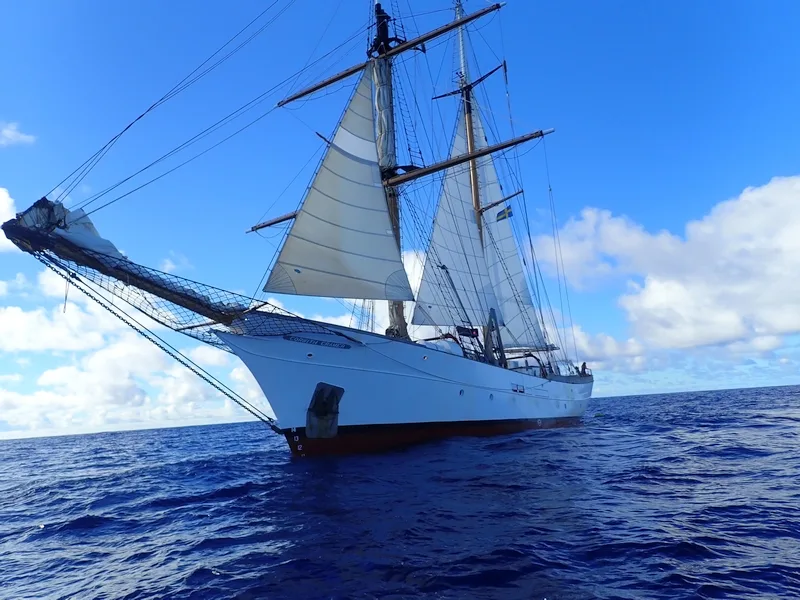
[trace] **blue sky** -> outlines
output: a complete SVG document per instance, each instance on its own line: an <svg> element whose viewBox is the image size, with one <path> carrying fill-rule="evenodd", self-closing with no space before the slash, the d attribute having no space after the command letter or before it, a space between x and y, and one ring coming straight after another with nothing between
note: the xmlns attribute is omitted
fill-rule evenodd
<svg viewBox="0 0 800 600"><path fill-rule="evenodd" d="M570 298L581 354L598 368L598 395L796 383L797 333L793 315L800 304L800 284L795 284L794 239L800 239L798 182L800 81L800 46L795 33L800 7L791 1L633 3L510 1L498 14L471 26L470 38L478 59L475 72L485 72L507 58L515 132L556 127L547 140L547 155L570 284ZM39 198L269 4L250 0L220 5L147 0L133 5L31 1L6 5L0 64L0 132L0 184L20 211ZM170 258L177 274L252 294L276 250L269 240L243 232L257 221L295 209L317 161L301 169L322 144L313 131L330 134L353 80L326 97L272 113L257 125L175 173L93 216L100 232L138 262L158 267ZM370 1L316 3L298 0L263 34L223 66L137 124L70 196L76 202L129 174L327 52L367 24ZM87 378L94 354L129 339L109 324L94 347L58 352L22 341L4 344L0 402L23 415L26 400L45 389L42 404L76 390L46 374L71 365ZM44 307L48 312L59 305L53 281L39 279L39 263L18 252L0 252L0 302L6 323ZM140 390L153 408L171 402L157 371L173 367L155 362L152 371L119 375L137 382L120 398L109 392L106 421L89 424L80 418L98 407L53 411L50 421L20 418L0 429L25 431L119 425L122 406ZM452 89L452 45L441 45L406 64L421 80L420 99ZM450 20L450 1L400 2L407 35ZM526 194L532 209L547 209L542 146L522 157ZM305 84L363 59L367 34L360 34L343 53L303 75ZM289 307L308 315L341 316L346 310L334 301L281 298ZM175 412L174 420L227 419L239 414L217 399L203 396L207 413ZM502 76L486 83L504 137L509 134ZM455 104L444 104L436 138L444 153ZM207 356L226 378L240 366ZM536 243L547 247L549 228L534 222ZM75 309L91 316L89 305L78 300ZM465 10L475 11L486 3L469 0ZM134 419L164 417L154 409ZM542 252L543 270L550 272L547 251ZM424 84L429 64L436 81ZM49 327L58 314L46 312Z"/></svg>

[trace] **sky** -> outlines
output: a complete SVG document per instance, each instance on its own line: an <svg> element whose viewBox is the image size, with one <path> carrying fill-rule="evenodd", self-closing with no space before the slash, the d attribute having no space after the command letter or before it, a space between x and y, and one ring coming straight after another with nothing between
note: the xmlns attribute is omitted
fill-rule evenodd
<svg viewBox="0 0 800 600"><path fill-rule="evenodd" d="M800 354L800 122L800 43L796 36L800 5L789 0L667 3L509 0L504 9L469 26L473 77L508 61L508 89L502 75L489 77L481 92L490 98L494 141L527 131L554 127L546 142L518 152L526 202L531 210L531 238L553 302L558 296L547 186L552 185L573 324L575 355L595 370L595 396L797 384ZM136 262L247 295L255 294L284 231L245 235L254 223L295 210L314 172L323 144L315 132L330 136L354 83L352 79L297 105L274 109L280 97L364 59L370 2L279 0L257 24L280 13L270 26L218 68L137 122L67 197L68 208L115 183L301 70L244 117L119 188L121 194L200 152L261 114L268 113L250 128L170 174L91 216L99 231ZM272 3L265 0L203 4L144 0L134 5L32 1L5 5L0 51L0 220L5 221L51 190L98 149ZM249 415L38 263L0 237L0 436L12 437L243 420ZM409 57L396 70L408 99L420 102L414 120L426 162L445 157L456 103L429 99L453 88L455 66L451 36ZM176 334L169 341L247 398L265 402L251 376L237 358ZM452 19L451 0L400 0L383 6L400 14L407 38ZM347 324L352 312L338 300L282 296L275 299L302 315ZM485 1L466 0L467 13L484 7ZM506 88L509 92L513 129L507 117ZM412 285L420 269L409 263Z"/></svg>

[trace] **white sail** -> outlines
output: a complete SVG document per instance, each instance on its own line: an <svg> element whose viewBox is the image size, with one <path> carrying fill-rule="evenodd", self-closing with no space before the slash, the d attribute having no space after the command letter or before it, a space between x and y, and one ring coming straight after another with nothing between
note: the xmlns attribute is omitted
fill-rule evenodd
<svg viewBox="0 0 800 600"><path fill-rule="evenodd" d="M444 175L444 183L433 226L432 234L423 269L423 273L412 319L413 325L428 325L449 326L470 324L474 327L481 327L487 323L490 307L495 309L498 319L502 319L489 275L476 221L472 198L468 163L447 169ZM457 122L457 129L451 152L451 157L467 153L466 129L462 105ZM447 268L453 285L448 278L443 266Z"/></svg>
<svg viewBox="0 0 800 600"><path fill-rule="evenodd" d="M526 279L516 240L511 225L514 215L510 204L503 203L483 212L484 248L489 273L503 316L501 335L505 347L546 348L546 343ZM477 160L482 203L487 206L504 198L492 156L488 155ZM473 119L476 149L487 147L489 143L485 135L477 104L473 101Z"/></svg>
<svg viewBox="0 0 800 600"><path fill-rule="evenodd" d="M378 162L370 77L364 72L359 82L293 224L263 291L285 294L364 299L414 300L397 243L393 234Z"/></svg>

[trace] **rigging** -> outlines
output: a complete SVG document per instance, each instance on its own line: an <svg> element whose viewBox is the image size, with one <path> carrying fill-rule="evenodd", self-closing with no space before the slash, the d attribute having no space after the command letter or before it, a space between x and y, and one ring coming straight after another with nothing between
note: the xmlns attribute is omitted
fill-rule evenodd
<svg viewBox="0 0 800 600"><path fill-rule="evenodd" d="M225 126L242 116L275 95L282 90L283 86L324 59L336 52L363 32L363 28L343 43L297 72L289 76L216 122L134 173L72 207L74 209L85 208L125 183ZM149 180L136 188L117 197L92 210L91 214L116 202L149 185L191 162L234 137L270 114L275 111L277 107L273 106L252 121L216 143L162 174Z"/></svg>
<svg viewBox="0 0 800 600"><path fill-rule="evenodd" d="M290 0L288 5L282 9L277 14L258 30L233 50L196 76L192 76L232 42L276 5L280 0L274 0L271 4L191 72L159 99L152 104L142 113L128 124L93 155L49 191L45 196L49 196L74 175L75 179L57 196L56 201L64 200L111 149L122 136L136 123L158 107L176 96L222 64L260 34L296 1Z"/></svg>

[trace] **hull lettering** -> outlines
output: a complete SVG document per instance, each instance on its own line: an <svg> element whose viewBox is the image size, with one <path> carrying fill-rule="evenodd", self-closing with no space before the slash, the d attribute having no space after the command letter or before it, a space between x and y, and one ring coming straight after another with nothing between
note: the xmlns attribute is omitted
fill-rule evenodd
<svg viewBox="0 0 800 600"><path fill-rule="evenodd" d="M307 338L288 334L283 336L284 340L302 343L333 348L346 349L350 349L351 345L343 343Z"/></svg>

